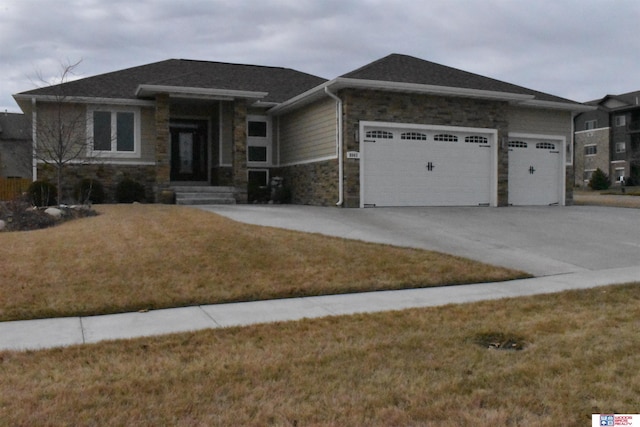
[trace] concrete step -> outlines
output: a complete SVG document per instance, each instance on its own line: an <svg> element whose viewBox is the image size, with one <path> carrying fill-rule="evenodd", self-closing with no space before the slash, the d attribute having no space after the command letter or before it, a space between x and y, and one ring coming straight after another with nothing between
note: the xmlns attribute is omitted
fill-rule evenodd
<svg viewBox="0 0 640 427"><path fill-rule="evenodd" d="M197 205L220 204L235 204L236 202L234 195L236 190L232 187L219 187L197 186L176 186L172 188L176 195L176 204L183 205Z"/></svg>

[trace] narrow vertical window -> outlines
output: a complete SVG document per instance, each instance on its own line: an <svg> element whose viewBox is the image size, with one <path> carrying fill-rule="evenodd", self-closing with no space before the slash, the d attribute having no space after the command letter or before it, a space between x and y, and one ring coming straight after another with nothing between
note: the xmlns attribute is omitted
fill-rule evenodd
<svg viewBox="0 0 640 427"><path fill-rule="evenodd" d="M95 111L93 115L93 142L94 150L105 151L111 151L111 112Z"/></svg>
<svg viewBox="0 0 640 427"><path fill-rule="evenodd" d="M121 151L130 152L134 151L134 114L130 112L118 112L117 115L117 151Z"/></svg>

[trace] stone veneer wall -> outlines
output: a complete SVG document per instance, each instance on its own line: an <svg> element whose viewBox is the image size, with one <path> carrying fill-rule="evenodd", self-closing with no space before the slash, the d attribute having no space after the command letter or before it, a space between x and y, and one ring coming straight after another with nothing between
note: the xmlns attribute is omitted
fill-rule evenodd
<svg viewBox="0 0 640 427"><path fill-rule="evenodd" d="M403 123L416 123L434 125L498 129L498 206L508 205L508 145L500 143L508 137L507 102L471 99L458 97L446 97L427 95L347 89L338 93L344 103L344 151L341 155L346 156L346 151L360 151L359 142L354 139L359 129L359 121L373 121ZM345 159L345 207L360 207L359 160Z"/></svg>
<svg viewBox="0 0 640 427"><path fill-rule="evenodd" d="M323 206L334 206L338 201L338 159L290 166L279 168L277 171L284 179L283 183L285 187L291 190L291 203L295 204L299 204ZM276 170L272 170L271 176L276 176Z"/></svg>
<svg viewBox="0 0 640 427"><path fill-rule="evenodd" d="M589 183L584 180L585 170L593 171L598 168L609 175L610 171L609 157L610 147L610 128L603 128L586 131L580 131L575 133L574 140L574 169L575 171L573 179L567 180L567 183L572 182L578 187L587 187ZM585 146L595 145L597 150L596 155L585 155Z"/></svg>
<svg viewBox="0 0 640 427"><path fill-rule="evenodd" d="M247 134L246 129L247 107L246 101L236 100L234 104L233 129L233 185L236 190L236 203L247 203L248 193L247 153Z"/></svg>
<svg viewBox="0 0 640 427"><path fill-rule="evenodd" d="M63 173L62 203L73 203L80 202L74 199L74 189L82 179L87 178L93 179L100 182L104 186L105 194L105 203L112 203L116 202L115 194L118 183L127 178L140 183L145 186L146 201L151 203L155 201L154 189L156 181L156 167L152 165L123 165L101 164L70 164L64 166ZM54 167L47 165L38 165L38 180L47 181L54 183L56 182L56 173Z"/></svg>

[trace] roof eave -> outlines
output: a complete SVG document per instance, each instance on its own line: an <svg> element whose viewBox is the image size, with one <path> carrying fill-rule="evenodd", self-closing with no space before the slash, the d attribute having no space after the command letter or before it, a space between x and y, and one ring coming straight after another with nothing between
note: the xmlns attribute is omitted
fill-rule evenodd
<svg viewBox="0 0 640 427"><path fill-rule="evenodd" d="M242 99L250 99L259 100L267 96L268 92L247 91L223 89L187 87L141 84L137 88L135 93L137 97L153 97L158 94L167 94L171 97L179 98L198 99L225 100Z"/></svg>
<svg viewBox="0 0 640 427"><path fill-rule="evenodd" d="M24 112L23 104L27 109L35 99L36 102L56 102L69 103L92 104L106 104L115 105L138 106L155 106L155 101L121 98L89 97L75 96L67 96L63 97L52 95L41 95L15 94L13 97Z"/></svg>
<svg viewBox="0 0 640 427"><path fill-rule="evenodd" d="M528 107L550 109L564 110L578 113L592 111L597 110L597 107L578 103L549 101L539 100L534 99L519 103L520 106L524 106Z"/></svg>
<svg viewBox="0 0 640 427"><path fill-rule="evenodd" d="M339 77L325 83L286 101L271 109L269 113L276 114L281 114L310 102L325 95L324 88L330 88L333 90L338 90L347 88L391 91L450 96L517 102L529 101L535 98L533 95L502 92L462 88L420 84L399 82L355 79Z"/></svg>

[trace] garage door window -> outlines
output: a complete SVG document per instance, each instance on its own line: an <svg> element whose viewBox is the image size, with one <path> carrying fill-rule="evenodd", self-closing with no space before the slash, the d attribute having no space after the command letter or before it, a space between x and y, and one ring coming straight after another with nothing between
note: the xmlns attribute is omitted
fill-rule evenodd
<svg viewBox="0 0 640 427"><path fill-rule="evenodd" d="M536 149L540 149L555 150L555 144L547 142L541 142L536 144Z"/></svg>
<svg viewBox="0 0 640 427"><path fill-rule="evenodd" d="M522 141L510 141L508 145L511 148L527 148L528 146L528 144L526 142Z"/></svg>
<svg viewBox="0 0 640 427"><path fill-rule="evenodd" d="M468 143L483 144L487 144L488 142L488 138L482 136L472 135L474 136L469 136L465 137L465 142Z"/></svg>
<svg viewBox="0 0 640 427"><path fill-rule="evenodd" d="M437 141L453 142L457 142L458 141L458 137L454 135L450 134L438 134L434 136L434 140Z"/></svg>
<svg viewBox="0 0 640 427"><path fill-rule="evenodd" d="M427 135L423 133L415 132L406 132L401 134L401 139L404 140L427 140Z"/></svg>
<svg viewBox="0 0 640 427"><path fill-rule="evenodd" d="M367 131L366 134L366 138L383 139L393 139L393 133L385 131L375 130L377 131Z"/></svg>

